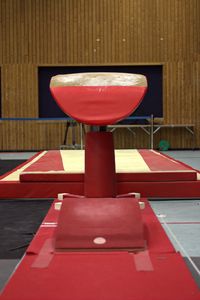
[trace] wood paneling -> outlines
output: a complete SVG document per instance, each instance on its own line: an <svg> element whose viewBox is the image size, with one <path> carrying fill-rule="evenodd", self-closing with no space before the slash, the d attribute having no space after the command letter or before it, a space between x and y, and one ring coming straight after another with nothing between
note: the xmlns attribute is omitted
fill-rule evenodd
<svg viewBox="0 0 200 300"><path fill-rule="evenodd" d="M200 123L199 119L200 107L200 94L200 0L194 0L0 0L0 34L1 38L0 49L2 112L2 117L38 117L38 88L37 67L43 65L60 65L141 64L163 64L163 79L164 123L194 123L196 127L196 147L200 147ZM57 122L48 122L42 123L26 121L22 122L0 122L0 130L2 134L2 139L0 144L1 150L16 150L54 148L58 148L63 141L65 124ZM120 130L114 134L116 147L148 147L148 138L138 130L135 137L125 130ZM172 147L192 147L192 141L185 130L170 129L156 135L156 144L163 138L168 139Z"/></svg>
<svg viewBox="0 0 200 300"><path fill-rule="evenodd" d="M38 99L37 70L37 66L30 64L4 64L1 71L2 89L2 116L9 117L38 117Z"/></svg>

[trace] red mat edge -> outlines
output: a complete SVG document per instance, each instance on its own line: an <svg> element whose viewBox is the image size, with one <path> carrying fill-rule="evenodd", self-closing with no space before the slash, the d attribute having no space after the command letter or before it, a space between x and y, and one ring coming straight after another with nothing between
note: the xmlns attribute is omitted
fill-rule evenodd
<svg viewBox="0 0 200 300"><path fill-rule="evenodd" d="M179 163L185 167L194 171L195 171L200 174L200 170L194 168L190 166L183 162L179 161L179 160L169 156L169 155L166 154L161 152L161 154L165 156L170 159L174 160L175 162ZM160 153L159 151L155 150L153 151Z"/></svg>
<svg viewBox="0 0 200 300"><path fill-rule="evenodd" d="M83 182L58 182L54 183L42 182L44 183L36 182L32 182L22 183L18 181L9 182L5 182L1 181L0 184L0 199L19 198L56 198L58 193L64 193L66 192L74 194L78 194L83 195L84 191L84 186ZM144 197L159 198L157 197L164 198L168 197L171 198L195 198L200 197L200 181L179 181L175 182L121 182L117 183L117 194L123 194L131 192L139 192Z"/></svg>
<svg viewBox="0 0 200 300"><path fill-rule="evenodd" d="M43 152L47 150L43 150L35 154L28 159L24 162L19 165L13 169L11 171L7 172L1 176L0 177L0 182L1 184L1 180L6 177L12 173L16 171L27 164L28 163L30 162L39 155Z"/></svg>

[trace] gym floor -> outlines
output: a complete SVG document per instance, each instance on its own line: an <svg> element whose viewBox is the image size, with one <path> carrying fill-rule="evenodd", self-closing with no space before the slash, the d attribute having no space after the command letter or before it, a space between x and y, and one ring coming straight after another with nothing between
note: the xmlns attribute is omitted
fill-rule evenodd
<svg viewBox="0 0 200 300"><path fill-rule="evenodd" d="M177 251L181 252L182 255L200 289L200 214L200 199L186 199L182 200L178 199L166 199L162 200L156 199L150 199L151 206L158 217L161 223ZM19 263L21 258L13 256L13 257L2 255L0 251L0 290L2 290L5 284ZM200 151L184 151L169 151L163 152L166 154L191 166L196 169L200 170ZM0 153L0 165L8 164L14 168L16 161L23 161L36 154L32 152L22 153ZM3 236L1 232L4 228L0 230L0 235ZM49 208L46 206L44 212ZM50 200L48 206L51 202Z"/></svg>

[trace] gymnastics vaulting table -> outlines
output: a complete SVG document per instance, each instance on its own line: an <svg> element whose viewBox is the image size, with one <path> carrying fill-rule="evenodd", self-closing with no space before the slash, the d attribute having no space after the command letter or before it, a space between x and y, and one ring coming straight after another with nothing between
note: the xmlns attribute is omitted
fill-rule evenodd
<svg viewBox="0 0 200 300"><path fill-rule="evenodd" d="M181 256L175 251L146 199L138 199L134 193L118 194L115 167L115 157L112 133L100 130L102 125L112 124L134 111L144 95L147 85L145 77L141 75L114 73L95 73L91 74L78 74L58 76L52 79L51 85L52 93L57 100L64 112L68 113L77 120L92 125L100 125L99 132L89 132L86 137L84 187L84 193L80 195L65 193L58 196L40 227L20 264L5 288L1 296L1 300L34 300L38 299L79 300L89 299L110 300L172 300L196 300L200 298L200 293ZM191 176L190 172L186 167L187 176ZM172 163L166 162L168 168ZM26 177L28 173L20 175ZM87 103L89 108L84 109Z"/></svg>

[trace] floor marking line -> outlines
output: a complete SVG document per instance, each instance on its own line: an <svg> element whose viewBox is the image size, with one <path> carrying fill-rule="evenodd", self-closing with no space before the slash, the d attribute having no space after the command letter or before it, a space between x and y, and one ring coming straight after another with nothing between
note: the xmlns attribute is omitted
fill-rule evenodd
<svg viewBox="0 0 200 300"><path fill-rule="evenodd" d="M164 222L167 224L171 224L174 225L172 224L177 225L199 225L200 223L200 221L185 221L181 222ZM163 224L162 221L161 224Z"/></svg>
<svg viewBox="0 0 200 300"><path fill-rule="evenodd" d="M169 227L163 218L164 217L159 217L162 219L162 223L167 231L169 232L174 240L177 244L179 248L185 256L189 261L195 270L198 274L200 277L200 271L196 264L194 263L190 257L187 252L181 244L174 233Z"/></svg>

